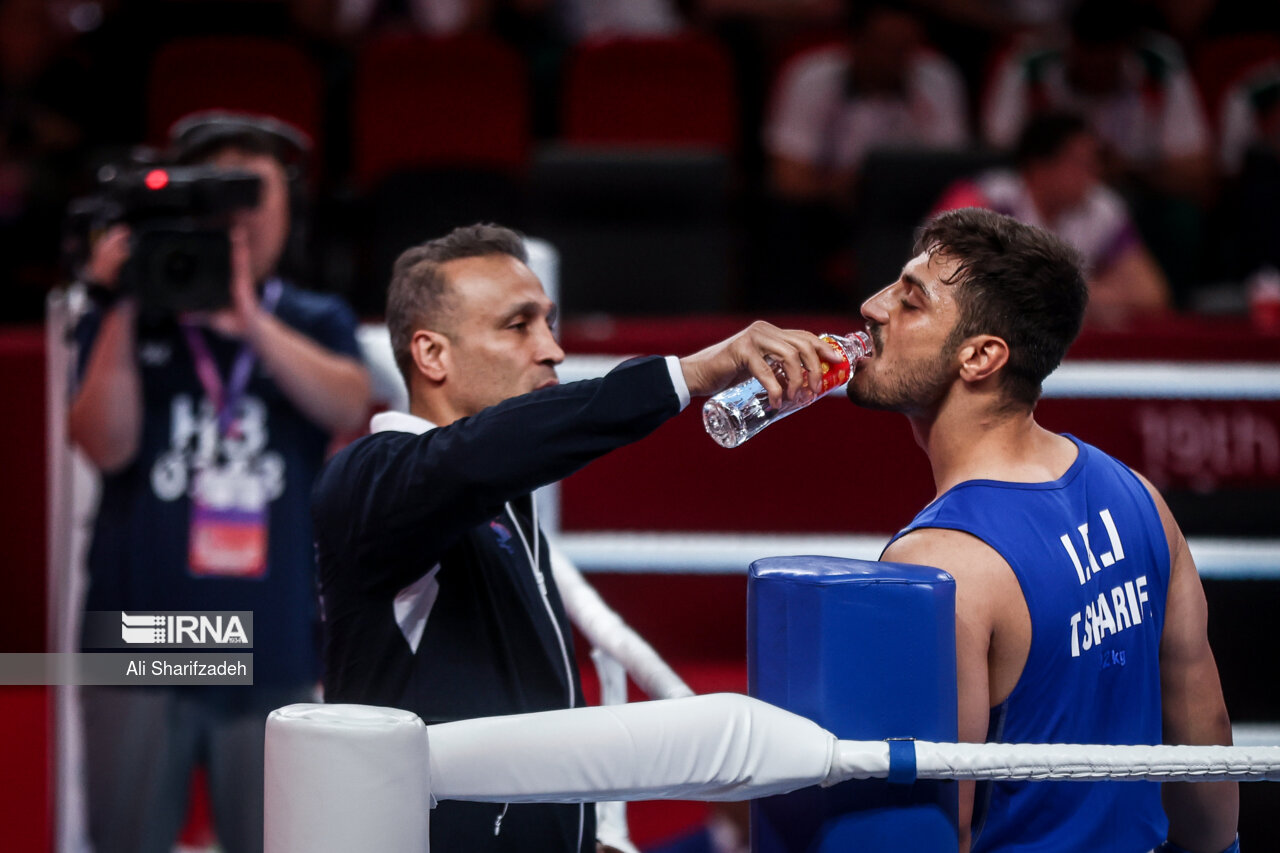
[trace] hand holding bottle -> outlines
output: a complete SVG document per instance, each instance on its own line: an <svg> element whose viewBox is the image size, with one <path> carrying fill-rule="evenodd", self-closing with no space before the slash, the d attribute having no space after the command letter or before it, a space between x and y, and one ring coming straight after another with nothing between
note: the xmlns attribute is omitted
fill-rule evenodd
<svg viewBox="0 0 1280 853"><path fill-rule="evenodd" d="M844 336L826 334L819 337L839 359L835 364L823 361L820 373L809 371L800 390L783 401L775 402L773 396L766 393L763 383L753 378L725 390L708 400L703 409L704 426L711 437L723 447L730 448L738 446L772 423L807 406L828 392L847 383L856 367L857 360L871 355L871 340L865 332L857 332ZM771 365L780 382L787 382L785 367L775 360ZM818 381L818 389L812 390L815 377Z"/></svg>
<svg viewBox="0 0 1280 853"><path fill-rule="evenodd" d="M784 330L763 321L757 321L735 336L681 359L681 365L691 396L703 396L713 394L750 376L758 380L770 404L776 407L804 392L815 396L822 393L823 375L822 365L837 365L844 357L816 335L803 330Z"/></svg>

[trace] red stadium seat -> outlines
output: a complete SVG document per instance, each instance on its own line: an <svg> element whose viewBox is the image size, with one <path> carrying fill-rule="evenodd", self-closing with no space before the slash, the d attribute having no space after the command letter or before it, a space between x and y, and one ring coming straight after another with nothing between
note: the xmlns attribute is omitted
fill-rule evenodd
<svg viewBox="0 0 1280 853"><path fill-rule="evenodd" d="M691 33L665 37L625 37L590 39L577 46L569 57L562 91L562 127L559 142L540 151L530 179L534 229L561 249L561 302L564 313L654 314L727 309L732 302L730 276L732 246L728 209L738 122L733 70L724 48L710 37Z"/></svg>
<svg viewBox="0 0 1280 853"><path fill-rule="evenodd" d="M691 33L669 37L611 38L584 42L574 52L570 60L564 92L564 126L562 136L565 142L593 145L675 146L708 148L730 153L735 149L737 110L732 67L724 49L710 38Z"/></svg>
<svg viewBox="0 0 1280 853"><path fill-rule="evenodd" d="M375 316L382 312L391 265L403 248L476 221L492 221L521 228L525 174L530 152L530 106L525 62L514 49L492 36L472 34L440 38L421 34L396 33L378 36L365 43L357 55L352 104L352 171L361 215L355 236L360 247L359 282L348 296L362 315Z"/></svg>
<svg viewBox="0 0 1280 853"><path fill-rule="evenodd" d="M398 170L447 166L493 169L519 174L527 163L530 142L527 73L522 59L514 50L495 38L478 34L441 38L415 34L398 34L379 37L365 44L358 55L353 100L353 152L355 177L365 187Z"/></svg>
<svg viewBox="0 0 1280 853"><path fill-rule="evenodd" d="M148 81L148 137L154 144L164 143L169 126L180 117L195 110L221 108L273 116L292 123L319 142L323 107L323 84L320 69L303 50L289 43L261 37L241 36L186 37L168 42L155 55Z"/></svg>

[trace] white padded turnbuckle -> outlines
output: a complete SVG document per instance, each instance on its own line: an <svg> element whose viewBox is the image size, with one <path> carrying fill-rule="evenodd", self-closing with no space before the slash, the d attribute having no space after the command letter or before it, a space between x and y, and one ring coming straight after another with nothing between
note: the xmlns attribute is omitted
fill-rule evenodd
<svg viewBox="0 0 1280 853"><path fill-rule="evenodd" d="M266 725L265 764L265 853L349 853L356 850L383 853L425 853L428 849L428 815L431 800L426 726L414 713L396 709L356 705L294 704L271 712Z"/></svg>

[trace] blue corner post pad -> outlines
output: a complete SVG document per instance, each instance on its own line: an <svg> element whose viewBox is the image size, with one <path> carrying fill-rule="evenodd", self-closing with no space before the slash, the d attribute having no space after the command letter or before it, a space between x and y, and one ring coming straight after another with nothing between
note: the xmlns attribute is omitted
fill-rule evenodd
<svg viewBox="0 0 1280 853"><path fill-rule="evenodd" d="M910 738L888 738L887 742L889 747L889 768L887 780L890 784L913 784L917 779L917 771L915 741Z"/></svg>

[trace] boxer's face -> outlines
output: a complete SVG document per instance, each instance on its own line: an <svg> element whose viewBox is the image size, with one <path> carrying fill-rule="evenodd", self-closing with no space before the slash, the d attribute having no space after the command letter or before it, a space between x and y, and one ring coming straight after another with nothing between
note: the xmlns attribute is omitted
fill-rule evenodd
<svg viewBox="0 0 1280 853"><path fill-rule="evenodd" d="M860 363L847 389L848 397L857 405L912 414L928 412L942 400L956 376L955 347L950 335L960 317L954 285L945 283L955 270L956 262L939 256L922 253L908 262L898 280L870 298L862 305L862 313L874 345L873 357Z"/></svg>
<svg viewBox="0 0 1280 853"><path fill-rule="evenodd" d="M452 405L460 415L472 415L505 399L557 384L556 366L564 360L564 353L552 334L556 308L531 270L518 260L504 254L448 261L440 266L448 281L447 312L447 388Z"/></svg>

